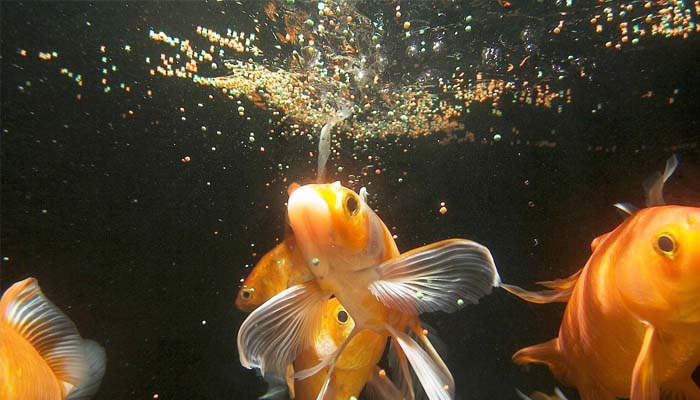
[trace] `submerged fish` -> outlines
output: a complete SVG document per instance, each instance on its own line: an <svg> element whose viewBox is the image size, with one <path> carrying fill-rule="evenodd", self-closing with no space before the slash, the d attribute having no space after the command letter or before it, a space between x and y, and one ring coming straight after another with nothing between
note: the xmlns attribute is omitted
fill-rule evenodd
<svg viewBox="0 0 700 400"><path fill-rule="evenodd" d="M36 400L89 399L97 392L105 370L105 356L103 348L92 341L82 339L72 321L44 296L34 278L28 278L14 284L4 293L0 302L0 400Z"/></svg>
<svg viewBox="0 0 700 400"><path fill-rule="evenodd" d="M290 234L279 244L261 258L244 281L236 297L235 305L239 310L249 312L255 309L275 295L291 286L304 282L312 277L311 273L305 266L305 262L301 253L297 246L294 236Z"/></svg>
<svg viewBox="0 0 700 400"><path fill-rule="evenodd" d="M418 316L421 312L442 310L449 312L456 311L466 304L475 303L500 283L490 252L484 246L468 240L454 239L435 243L400 255L390 232L361 196L337 183L331 184L306 185L293 192L288 203L289 221L305 261L305 266L315 275L313 279L286 289L252 312L238 331L238 345L241 364L248 368L259 368L263 375L269 371L281 375L305 347L311 346L322 323L321 315L330 297L335 296L354 320L355 325L335 351L312 368L296 372L295 377L299 379L307 378L327 368L326 376L318 398L323 398L331 385L334 370L339 366L339 358L361 332L369 332L385 340L389 336L399 351L401 372L408 377L408 360L430 399L449 399L454 397L454 379L422 330ZM419 339L420 344L407 334L410 330ZM410 398L413 392L410 386L407 390ZM380 352L371 364L379 361Z"/></svg>
<svg viewBox="0 0 700 400"><path fill-rule="evenodd" d="M293 234L288 234L284 241L263 256L245 280L236 299L236 306L243 311L251 311L275 295L290 286L303 282L305 273L309 273ZM372 386L371 390L380 393L396 393L393 383L383 374L379 374L375 359L381 357L387 339L370 331L364 331L357 335L348 346L347 350L338 360L331 384L327 391L327 397L346 400L353 396L357 397L367 382ZM298 370L314 367L321 359L331 356L350 333L355 323L336 298L331 298L327 303L323 311L321 328L311 346L304 349L294 361L294 368ZM316 374L306 379L296 381L289 392L298 400L315 399L323 386L326 368ZM284 396L288 384L282 376L269 382L271 387L263 398L280 398Z"/></svg>
<svg viewBox="0 0 700 400"><path fill-rule="evenodd" d="M517 364L543 363L564 383L576 386L584 400L600 400L628 397L634 400L657 399L663 394L682 399L700 399L700 388L694 384L691 375L700 362L700 242L700 207L665 206L659 191L675 166L671 159L665 174L659 176L654 184L647 187L648 208L637 210L627 207L632 215L612 231L592 241L592 255L581 270L567 279L542 283L551 290L531 293L516 286L502 284L505 289L526 300L538 303L568 300L558 337L548 342L522 349L512 357Z"/></svg>

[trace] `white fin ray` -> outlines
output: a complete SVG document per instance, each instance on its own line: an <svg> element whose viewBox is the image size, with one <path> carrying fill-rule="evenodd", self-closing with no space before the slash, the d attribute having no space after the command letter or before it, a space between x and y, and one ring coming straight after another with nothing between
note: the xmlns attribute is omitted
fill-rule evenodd
<svg viewBox="0 0 700 400"><path fill-rule="evenodd" d="M247 368L259 368L262 375L267 371L271 371L279 376L285 376L288 365L292 363L302 348L315 338L320 326L322 311L330 294L321 290L315 282L311 281L303 284L293 286L279 293L252 312L243 323L238 333L237 343L241 365Z"/></svg>
<svg viewBox="0 0 700 400"><path fill-rule="evenodd" d="M5 293L0 301L0 318L30 343L47 363L58 379L62 381L69 390L79 385L88 372L82 345L82 340L77 329L71 320L43 294L35 278L28 278L11 286Z"/></svg>
<svg viewBox="0 0 700 400"><path fill-rule="evenodd" d="M454 380L449 371L434 361L432 357L422 349L418 343L412 339L406 333L398 331L389 325L385 325L387 329L399 345L417 376L422 386L430 400L450 400L454 398L455 389Z"/></svg>
<svg viewBox="0 0 700 400"><path fill-rule="evenodd" d="M435 311L455 312L467 304L475 304L482 297L490 293L492 288L500 285L500 279L490 252L486 247L475 242L464 239L451 239L438 242L412 250L381 264L377 268L380 278L368 287L374 296L387 306L397 311L411 314Z"/></svg>
<svg viewBox="0 0 700 400"><path fill-rule="evenodd" d="M409 369L405 355L395 337L391 337L389 344L388 360L389 368L393 372L392 377L402 394L403 398L409 400L414 400L416 397L413 386L413 382L417 380Z"/></svg>
<svg viewBox="0 0 700 400"><path fill-rule="evenodd" d="M69 393L65 400L87 400L93 398L99 388L106 369L106 356L103 347L91 340L84 340L82 345L88 368L88 372L85 378L75 390Z"/></svg>

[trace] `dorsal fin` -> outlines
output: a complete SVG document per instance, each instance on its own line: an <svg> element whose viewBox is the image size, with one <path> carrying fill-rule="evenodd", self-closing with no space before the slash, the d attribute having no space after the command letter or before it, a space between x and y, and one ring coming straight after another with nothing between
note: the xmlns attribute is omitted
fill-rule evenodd
<svg viewBox="0 0 700 400"><path fill-rule="evenodd" d="M5 293L0 301L0 318L33 346L47 363L58 379L64 383L68 392L80 384L88 372L83 349L83 342L73 322L45 297L34 278L28 278L11 286Z"/></svg>
<svg viewBox="0 0 700 400"><path fill-rule="evenodd" d="M591 252L595 252L599 245L603 243L607 238L609 236L610 232L600 235L592 240L591 245Z"/></svg>
<svg viewBox="0 0 700 400"><path fill-rule="evenodd" d="M637 212L639 209L635 206L633 204L625 202L620 202L622 203L616 203L613 205L620 213L625 218L630 216Z"/></svg>
<svg viewBox="0 0 700 400"><path fill-rule="evenodd" d="M665 183L674 172L678 164L678 157L674 154L667 160L664 172L662 173L657 172L647 179L644 183L644 187L647 207L661 206L666 204L663 198L663 188Z"/></svg>

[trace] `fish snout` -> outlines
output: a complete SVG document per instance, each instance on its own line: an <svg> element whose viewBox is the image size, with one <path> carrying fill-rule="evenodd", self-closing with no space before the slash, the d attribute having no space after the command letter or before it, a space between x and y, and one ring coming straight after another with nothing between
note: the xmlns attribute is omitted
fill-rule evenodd
<svg viewBox="0 0 700 400"><path fill-rule="evenodd" d="M331 219L330 210L325 198L314 188L309 186L302 186L295 190L291 195L288 202L288 215L290 224L295 235L299 236L305 239L309 239L313 240L325 232L330 231Z"/></svg>

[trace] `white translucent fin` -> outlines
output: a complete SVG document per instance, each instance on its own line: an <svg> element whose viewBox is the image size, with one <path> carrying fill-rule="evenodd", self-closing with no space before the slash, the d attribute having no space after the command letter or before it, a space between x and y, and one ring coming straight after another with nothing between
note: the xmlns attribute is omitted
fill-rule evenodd
<svg viewBox="0 0 700 400"><path fill-rule="evenodd" d="M267 371L271 371L279 376L285 376L288 366L295 359L302 347L308 344L316 335L320 326L320 317L330 294L321 290L315 282L311 281L306 283L293 286L277 294L250 314L243 323L238 333L237 343L241 365L247 368L259 368L262 375Z"/></svg>
<svg viewBox="0 0 700 400"><path fill-rule="evenodd" d="M66 400L87 400L93 398L99 388L106 369L106 357L104 349L98 344L91 340L83 340L83 349L88 368L88 373L78 387L67 396Z"/></svg>
<svg viewBox="0 0 700 400"><path fill-rule="evenodd" d="M264 378L264 379L268 386L266 393L259 397L258 396L258 400L285 400L290 398L287 387L287 383L284 377L279 376L272 373L268 373Z"/></svg>
<svg viewBox="0 0 700 400"><path fill-rule="evenodd" d="M404 399L413 400L416 398L414 391L413 383L416 379L409 369L405 355L401 349L396 339L392 337L391 338L389 346L388 359L390 371L391 370L396 372L392 376Z"/></svg>
<svg viewBox="0 0 700 400"><path fill-rule="evenodd" d="M678 165L678 157L674 154L667 160L664 172L662 173L657 172L646 180L644 183L644 187L647 207L661 206L666 204L663 198L663 188L665 183L674 172Z"/></svg>
<svg viewBox="0 0 700 400"><path fill-rule="evenodd" d="M80 384L87 372L81 337L73 322L45 297L34 278L28 278L11 286L5 293L0 301L0 318L31 344L48 364L58 379L66 384L68 391Z"/></svg>
<svg viewBox="0 0 700 400"><path fill-rule="evenodd" d="M449 400L454 398L454 381L449 371L443 368L431 358L431 356L422 349L419 344L412 339L405 333L398 331L387 324L386 327L392 336L398 343L416 374L430 400Z"/></svg>
<svg viewBox="0 0 700 400"><path fill-rule="evenodd" d="M486 247L475 242L463 239L450 239L421 247L405 253L396 258L381 264L376 268L380 278L368 287L374 296L387 306L397 311L411 314L434 311L454 312L467 304L475 304L482 297L490 293L492 288L500 285L500 279L490 252Z"/></svg>
<svg viewBox="0 0 700 400"><path fill-rule="evenodd" d="M625 216L630 216L637 212L639 209L631 203L624 202L622 203L615 203L613 206Z"/></svg>
<svg viewBox="0 0 700 400"><path fill-rule="evenodd" d="M387 376L385 371L375 366L370 378L367 382L363 393L366 395L362 398L369 400L404 400L404 398L399 390L396 386Z"/></svg>
<svg viewBox="0 0 700 400"><path fill-rule="evenodd" d="M420 339L423 346L426 352L432 359L436 363L438 367L444 371L444 374L451 377L451 374L448 368L428 338L422 331L419 326L418 332L415 332L416 336ZM454 387L454 382L450 385Z"/></svg>

